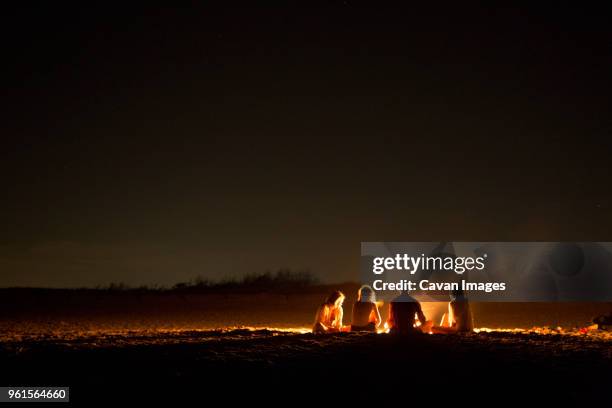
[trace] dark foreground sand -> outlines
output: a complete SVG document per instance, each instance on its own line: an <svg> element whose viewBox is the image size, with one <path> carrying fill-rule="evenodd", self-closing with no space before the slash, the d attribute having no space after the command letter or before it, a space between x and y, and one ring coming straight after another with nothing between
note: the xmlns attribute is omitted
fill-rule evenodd
<svg viewBox="0 0 612 408"><path fill-rule="evenodd" d="M346 334L319 336L305 333L311 325L314 312L329 290L297 294L186 295L171 293L118 293L99 291L0 290L0 386L71 386L71 401L86 403L127 399L134 401L189 400L193 406L246 403L258 406L274 402L287 406L300 403L330 406L330 401L341 401L340 406L389 401L405 406L420 401L435 407L445 402L466 405L496 405L502 403L583 405L590 402L609 406L612 377L612 334L596 331L580 333L594 315L612 310L611 304L472 304L476 327L524 330L474 333L469 335L426 335L410 338L397 338L383 334ZM446 303L422 305L428 317L437 322L446 310ZM347 286L347 317L357 288ZM231 330L235 326L264 327L269 329ZM381 310L384 318L389 310L386 304Z"/></svg>
<svg viewBox="0 0 612 408"><path fill-rule="evenodd" d="M0 344L1 385L70 385L72 402L86 402L126 398L132 400L191 399L199 406L224 403L233 405L238 402L260 405L274 402L289 406L301 401L307 403L336 400L348 405L365 400L375 402L394 401L407 405L418 400L439 406L441 402L459 401L467 405L492 405L500 403L530 404L534 403L582 405L588 403L609 404L612 375L612 338L607 332L593 332L586 334L540 334L525 332L484 332L465 335L424 335L408 338L399 338L386 334L347 333L321 336L280 331L243 329L228 331L147 331L64 339L5 341Z"/></svg>

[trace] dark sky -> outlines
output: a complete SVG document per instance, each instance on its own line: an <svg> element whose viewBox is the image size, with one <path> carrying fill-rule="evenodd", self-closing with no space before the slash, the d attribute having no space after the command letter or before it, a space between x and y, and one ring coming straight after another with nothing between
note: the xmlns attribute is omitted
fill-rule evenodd
<svg viewBox="0 0 612 408"><path fill-rule="evenodd" d="M436 2L436 9L362 7L349 2L321 8L220 8L215 6L175 9L54 8L6 9L2 11L2 123L0 227L0 286L91 286L121 281L131 284L171 284L200 275L215 279L281 267L308 268L326 282L358 278L360 241L409 240L612 240L611 164L612 30L608 10L564 8L447 8Z"/></svg>

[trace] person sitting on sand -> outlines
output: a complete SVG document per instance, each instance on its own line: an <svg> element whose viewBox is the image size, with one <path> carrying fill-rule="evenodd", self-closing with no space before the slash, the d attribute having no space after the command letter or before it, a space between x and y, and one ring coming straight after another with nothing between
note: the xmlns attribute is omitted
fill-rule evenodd
<svg viewBox="0 0 612 408"><path fill-rule="evenodd" d="M592 322L596 325L599 330L608 330L612 329L612 312L607 315L601 315L594 318L593 318Z"/></svg>
<svg viewBox="0 0 612 408"><path fill-rule="evenodd" d="M313 329L313 333L321 333L338 332L342 330L343 309L342 306L345 296L341 291L334 291L318 309L316 315Z"/></svg>
<svg viewBox="0 0 612 408"><path fill-rule="evenodd" d="M352 320L351 331L362 331L375 332L382 320L379 311L375 298L375 292L370 286L364 285L358 290L358 300L353 304L352 315Z"/></svg>
<svg viewBox="0 0 612 408"><path fill-rule="evenodd" d="M400 295L391 301L390 305L388 323L391 334L411 334L423 331L419 328L415 327L416 323L415 316L417 317L422 327L428 326L429 325L423 312L420 303L406 291L402 291Z"/></svg>
<svg viewBox="0 0 612 408"><path fill-rule="evenodd" d="M464 294L463 290L459 289L453 291L451 295L451 300L449 303L450 311L452 314L454 322L452 325L456 330L458 332L472 332L474 327L473 322L473 318L470 306L467 298Z"/></svg>
<svg viewBox="0 0 612 408"><path fill-rule="evenodd" d="M448 316L450 316L446 326L436 327L431 328L433 333L446 333L469 332L473 332L473 319L470 306L467 298L461 289L457 289L452 291L450 295L451 300L448 305Z"/></svg>

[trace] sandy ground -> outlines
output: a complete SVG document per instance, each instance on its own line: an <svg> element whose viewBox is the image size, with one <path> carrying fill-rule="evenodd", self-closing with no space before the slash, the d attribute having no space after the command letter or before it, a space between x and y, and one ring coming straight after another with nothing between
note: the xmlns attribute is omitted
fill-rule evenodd
<svg viewBox="0 0 612 408"><path fill-rule="evenodd" d="M319 395L342 401L365 398L373 400L414 400L449 401L460 400L488 401L492 398L513 402L569 403L573 405L605 401L612 370L612 338L605 333L571 334L516 332L484 332L465 335L424 335L400 338L385 334L348 333L318 336L284 331L239 329L227 331L178 331L138 332L64 340L57 339L5 342L0 345L1 380L2 384L68 384L72 387L71 400L79 402L101 399L129 398L133 400L184 397L207 399L212 397L239 400L264 397L269 400L284 401L280 389L297 397L308 397L320 386Z"/></svg>
<svg viewBox="0 0 612 408"><path fill-rule="evenodd" d="M286 404L295 400L352 403L397 401L409 403L417 400L432 404L464 402L473 405L488 405L499 402L583 405L587 403L605 404L609 400L608 387L612 378L612 334L603 331L581 330L594 314L610 310L608 304L474 304L474 316L480 332L466 335L426 335L401 339L387 334L342 333L337 335L317 336L307 333L316 306L321 300L321 293L292 296L263 294L232 296L101 296L96 298L77 296L58 303L48 298L6 300L0 317L0 385L70 385L72 401L85 402L126 398L132 400L187 399L205 402L220 398L230 402L266 401ZM445 310L445 304L424 304L425 313L435 321Z"/></svg>

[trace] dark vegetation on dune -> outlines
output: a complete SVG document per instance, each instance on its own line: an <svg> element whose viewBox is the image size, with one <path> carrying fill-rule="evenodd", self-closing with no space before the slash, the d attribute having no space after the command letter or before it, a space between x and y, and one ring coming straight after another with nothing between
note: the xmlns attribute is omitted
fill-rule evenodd
<svg viewBox="0 0 612 408"><path fill-rule="evenodd" d="M186 282L179 282L170 287L158 285L147 285L133 286L120 282L113 282L105 286L99 285L95 287L69 288L53 288L22 287L0 288L1 292L34 292L38 293L63 291L127 293L187 293L191 294L206 293L273 293L316 292L325 288L339 286L335 285L323 284L309 271L294 271L290 269L278 269L280 270L248 274L240 278L233 277L220 280L212 280L198 276Z"/></svg>
<svg viewBox="0 0 612 408"><path fill-rule="evenodd" d="M315 288L319 288L321 286L318 280L313 274L308 271L293 271L289 269L281 269L274 272L268 271L264 273L256 274L249 274L239 279L233 278L218 281L214 281L200 277L198 277L188 282L183 282L175 284L170 290L178 292L197 293L241 293L264 292L289 292L296 291L301 292Z"/></svg>

